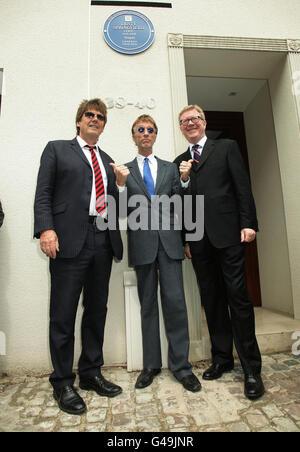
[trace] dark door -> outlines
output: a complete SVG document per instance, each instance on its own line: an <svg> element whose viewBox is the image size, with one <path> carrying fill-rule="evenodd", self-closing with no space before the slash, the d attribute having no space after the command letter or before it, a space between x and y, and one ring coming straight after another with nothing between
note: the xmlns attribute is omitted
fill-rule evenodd
<svg viewBox="0 0 300 452"><path fill-rule="evenodd" d="M207 136L214 139L225 138L235 139L239 145L241 153L243 157L246 168L250 178L248 156L245 133L243 113L237 112L218 112L206 111L207 127ZM261 306L261 296L257 247L256 240L246 246L246 274L248 289L254 306Z"/></svg>

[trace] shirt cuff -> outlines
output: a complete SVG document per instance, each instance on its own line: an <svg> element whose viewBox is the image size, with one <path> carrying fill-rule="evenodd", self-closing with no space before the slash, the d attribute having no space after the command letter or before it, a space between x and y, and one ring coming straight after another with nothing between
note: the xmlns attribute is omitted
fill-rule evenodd
<svg viewBox="0 0 300 452"><path fill-rule="evenodd" d="M188 188L190 182L190 178L189 177L188 181L184 182L184 181L181 180L183 179L180 179L182 188Z"/></svg>

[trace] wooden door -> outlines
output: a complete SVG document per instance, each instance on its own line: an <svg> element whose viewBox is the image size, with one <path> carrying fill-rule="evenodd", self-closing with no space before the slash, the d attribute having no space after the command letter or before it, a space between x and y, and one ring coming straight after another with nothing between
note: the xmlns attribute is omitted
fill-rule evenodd
<svg viewBox="0 0 300 452"><path fill-rule="evenodd" d="M244 124L243 113L237 112L220 112L206 111L207 127L207 136L214 139L225 138L233 139L237 141L247 170L250 178L248 156ZM257 246L256 240L246 246L246 276L249 293L254 306L261 306L261 296L258 259Z"/></svg>

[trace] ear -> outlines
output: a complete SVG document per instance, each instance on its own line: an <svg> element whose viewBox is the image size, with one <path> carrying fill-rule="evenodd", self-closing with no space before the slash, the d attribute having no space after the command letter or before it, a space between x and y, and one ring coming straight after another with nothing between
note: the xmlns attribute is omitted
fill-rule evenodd
<svg viewBox="0 0 300 452"><path fill-rule="evenodd" d="M132 134L132 139L135 144L136 145L137 145L136 142L135 136L133 135Z"/></svg>

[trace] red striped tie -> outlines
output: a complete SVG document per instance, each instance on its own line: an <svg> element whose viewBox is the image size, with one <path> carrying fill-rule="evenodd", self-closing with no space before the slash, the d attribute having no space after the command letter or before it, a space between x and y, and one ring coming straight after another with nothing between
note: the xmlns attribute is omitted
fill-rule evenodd
<svg viewBox="0 0 300 452"><path fill-rule="evenodd" d="M198 164L199 163L200 155L201 155L198 149L201 148L198 144L192 147L192 149L194 152L194 162Z"/></svg>
<svg viewBox="0 0 300 452"><path fill-rule="evenodd" d="M102 216L103 216L106 211L105 192L104 188L104 184L101 170L99 164L98 160L94 151L95 148L96 150L96 146L92 146L86 145L85 147L89 149L91 153L92 161L94 172L95 181L96 201L96 209L98 213Z"/></svg>

